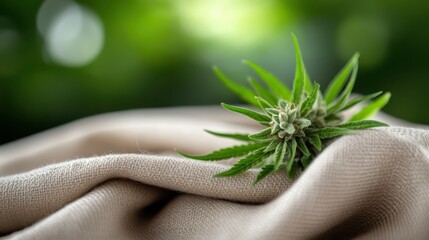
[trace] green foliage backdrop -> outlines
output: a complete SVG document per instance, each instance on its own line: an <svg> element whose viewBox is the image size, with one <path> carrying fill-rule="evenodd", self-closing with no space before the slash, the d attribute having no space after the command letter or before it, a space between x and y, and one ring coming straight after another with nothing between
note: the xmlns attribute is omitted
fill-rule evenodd
<svg viewBox="0 0 429 240"><path fill-rule="evenodd" d="M153 0L111 1L93 0L73 2L69 0L50 0L46 1L0 1L0 143L5 143L72 120L99 113L126 109L188 105L217 104L221 101L236 103L241 102L217 81L210 67L215 64L236 81L247 81L242 76L253 75L244 64L239 64L241 59L251 59L290 84L295 66L290 31L299 37L310 76L321 77L317 80L324 89L328 81L355 51L360 52L360 66L355 92L366 94L382 89L394 95L384 111L397 117L416 122L429 124L429 115L426 104L429 67L429 3L425 1L378 1L364 0L356 2L333 0L329 1L231 0L181 0ZM67 45L55 45L56 41L66 41L77 27L86 31L74 48L67 49ZM102 32L100 50L96 51L96 37L90 38L97 29L89 23L77 26L77 22L96 18ZM84 62L85 54L92 51L97 52L90 60ZM42 11L43 6L51 6L50 11Z"/></svg>

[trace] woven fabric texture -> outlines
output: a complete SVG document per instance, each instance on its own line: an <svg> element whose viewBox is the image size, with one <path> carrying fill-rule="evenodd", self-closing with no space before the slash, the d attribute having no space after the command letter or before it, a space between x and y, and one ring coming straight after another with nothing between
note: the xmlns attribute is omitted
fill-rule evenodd
<svg viewBox="0 0 429 240"><path fill-rule="evenodd" d="M429 132L425 126L412 126L386 116L377 117L390 123L392 127L367 130L336 139L317 157L306 171L293 182L287 180L284 173L277 173L252 186L257 170L252 170L240 176L228 178L213 178L213 174L226 170L233 161L207 162L185 159L175 154L174 148L196 154L203 154L238 142L209 135L203 129L227 132L243 132L254 131L258 128L243 117L232 114L214 106L129 111L102 115L80 120L0 147L0 238L11 239L256 239L429 239Z"/></svg>

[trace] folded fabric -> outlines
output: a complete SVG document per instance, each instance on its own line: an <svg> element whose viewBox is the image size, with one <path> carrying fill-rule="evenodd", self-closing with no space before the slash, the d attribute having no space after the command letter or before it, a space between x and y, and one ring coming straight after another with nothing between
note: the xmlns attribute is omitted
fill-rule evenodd
<svg viewBox="0 0 429 240"><path fill-rule="evenodd" d="M174 153L174 148L195 154L203 154L237 142L208 135L203 129L227 132L249 132L258 129L249 120L214 107L178 108L129 111L102 115L80 120L0 147L0 236L5 239L351 239L429 239L429 132L425 126L411 126L387 116L378 117L397 126L367 130L336 139L317 157L306 171L293 182L287 180L284 173L279 172L252 186L257 170L252 170L240 176L228 178L213 178L213 174L226 170L233 161L207 162L185 159Z"/></svg>

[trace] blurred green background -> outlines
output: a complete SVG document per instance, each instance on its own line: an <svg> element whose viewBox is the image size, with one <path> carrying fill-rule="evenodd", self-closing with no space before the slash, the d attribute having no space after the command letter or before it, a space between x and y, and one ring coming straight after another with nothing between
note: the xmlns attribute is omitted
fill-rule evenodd
<svg viewBox="0 0 429 240"><path fill-rule="evenodd" d="M256 62L290 84L293 78L295 63L290 33L294 32L300 41L307 68L312 79L321 83L322 87L335 75L356 50L361 53L359 73L355 92L366 94L381 90L392 92L393 97L384 111L397 117L415 122L429 124L428 102L427 97L429 66L429 3L425 1L372 0L352 1L329 0L321 1L239 0L140 0L118 1L90 0L86 1L49 0L45 1L0 1L0 143L5 143L84 116L125 109L189 105L217 104L222 101L236 103L241 102L217 80L211 70L213 64L217 65L234 80L246 83L246 76L254 74L240 62L243 58Z"/></svg>

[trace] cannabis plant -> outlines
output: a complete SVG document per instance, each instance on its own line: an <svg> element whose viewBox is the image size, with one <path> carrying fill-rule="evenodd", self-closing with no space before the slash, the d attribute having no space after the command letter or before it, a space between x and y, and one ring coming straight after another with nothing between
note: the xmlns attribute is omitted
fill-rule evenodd
<svg viewBox="0 0 429 240"><path fill-rule="evenodd" d="M226 77L218 68L214 66L214 71L222 82L231 90L248 103L260 109L260 111L221 103L223 107L230 111L242 114L258 122L264 128L259 131L251 134L207 132L214 135L234 139L245 142L244 144L221 149L206 155L194 156L178 151L183 156L194 159L208 161L215 161L241 157L229 170L220 173L214 176L221 177L232 176L243 173L254 167L261 169L253 184L255 184L275 171L285 171L287 176L292 179L300 172L304 170L331 139L342 135L354 133L356 130L376 127L387 126L387 124L372 120L365 120L373 115L389 101L390 93L385 93L377 99L363 107L349 119L345 119L344 111L358 104L378 97L383 92L377 92L366 96L349 99L355 82L358 68L358 54L354 55L332 81L323 95L318 84L311 82L304 65L297 38L292 34L296 56L296 71L292 91L274 76L251 61L243 61L254 70L266 86L250 78L249 82L253 89L237 84Z"/></svg>

